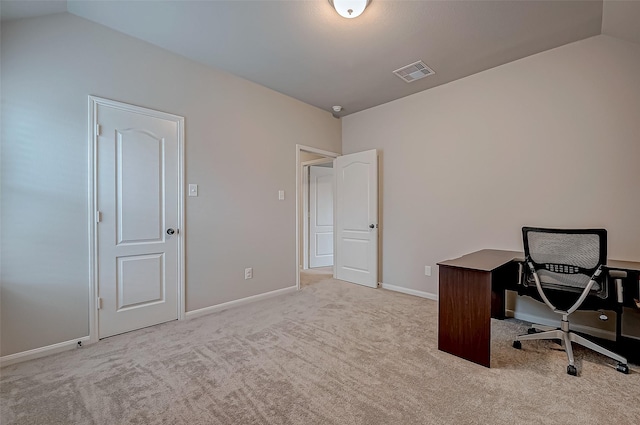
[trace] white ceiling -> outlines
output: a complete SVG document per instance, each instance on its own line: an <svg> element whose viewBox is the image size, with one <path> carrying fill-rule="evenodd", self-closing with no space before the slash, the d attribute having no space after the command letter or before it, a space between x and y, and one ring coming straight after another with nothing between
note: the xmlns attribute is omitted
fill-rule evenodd
<svg viewBox="0 0 640 425"><path fill-rule="evenodd" d="M146 41L197 61L242 77L328 111L335 105L343 106L342 116L375 106L539 52L602 33L603 1L487 1L483 0L451 1L430 1L374 0L360 17L353 19L341 18L326 0L250 1L127 1L1 1L2 20L34 16L66 11ZM412 83L406 83L392 73L396 69L421 59L437 74Z"/></svg>

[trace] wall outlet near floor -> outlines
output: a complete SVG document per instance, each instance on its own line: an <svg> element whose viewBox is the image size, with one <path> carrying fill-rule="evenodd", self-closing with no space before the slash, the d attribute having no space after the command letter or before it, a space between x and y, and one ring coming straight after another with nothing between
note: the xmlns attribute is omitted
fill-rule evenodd
<svg viewBox="0 0 640 425"><path fill-rule="evenodd" d="M424 272L426 276L431 276L431 266L425 266L425 268Z"/></svg>
<svg viewBox="0 0 640 425"><path fill-rule="evenodd" d="M250 279L253 277L253 269L251 268L245 268L245 280Z"/></svg>

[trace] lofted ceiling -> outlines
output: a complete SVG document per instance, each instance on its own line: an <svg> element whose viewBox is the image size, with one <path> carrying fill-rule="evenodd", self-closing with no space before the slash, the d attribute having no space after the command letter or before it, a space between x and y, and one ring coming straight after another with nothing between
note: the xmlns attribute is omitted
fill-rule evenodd
<svg viewBox="0 0 640 425"><path fill-rule="evenodd" d="M239 76L328 111L336 104L345 108L337 115L342 116L372 107L470 75L526 56L602 33L603 1L497 1L475 0L440 1L374 0L360 17L353 19L340 18L327 0L236 1L99 1L95 0L63 1L3 1L1 7L3 20L34 16L66 11L197 61ZM399 78L392 71L422 59L436 74L408 84Z"/></svg>

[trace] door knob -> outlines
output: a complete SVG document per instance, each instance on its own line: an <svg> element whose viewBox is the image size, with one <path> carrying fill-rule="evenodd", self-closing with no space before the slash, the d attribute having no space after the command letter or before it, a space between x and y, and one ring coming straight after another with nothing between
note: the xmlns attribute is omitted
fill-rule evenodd
<svg viewBox="0 0 640 425"><path fill-rule="evenodd" d="M169 235L173 235L175 232L175 230L171 228L167 229L166 233Z"/></svg>
<svg viewBox="0 0 640 425"><path fill-rule="evenodd" d="M370 224L369 227L369 228L374 229L375 227L375 225L374 224Z"/></svg>

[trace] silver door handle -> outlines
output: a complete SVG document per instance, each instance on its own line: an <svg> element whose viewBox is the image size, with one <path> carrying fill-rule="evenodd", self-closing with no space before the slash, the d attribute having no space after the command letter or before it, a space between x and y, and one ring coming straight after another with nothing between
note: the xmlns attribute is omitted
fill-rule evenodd
<svg viewBox="0 0 640 425"><path fill-rule="evenodd" d="M173 235L175 232L176 231L172 228L168 228L170 229L167 229L166 233L169 235Z"/></svg>

